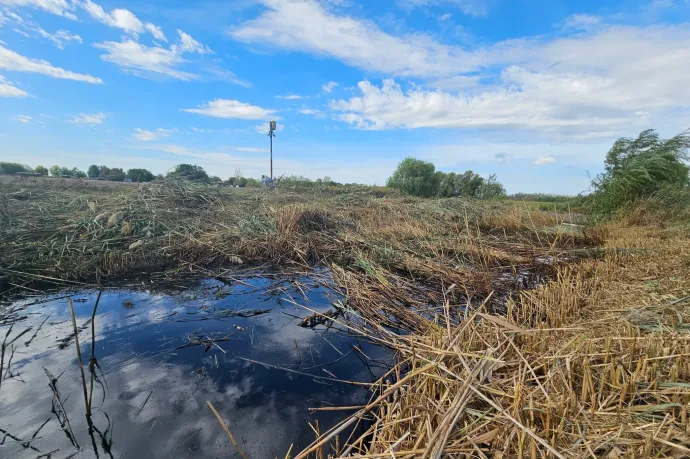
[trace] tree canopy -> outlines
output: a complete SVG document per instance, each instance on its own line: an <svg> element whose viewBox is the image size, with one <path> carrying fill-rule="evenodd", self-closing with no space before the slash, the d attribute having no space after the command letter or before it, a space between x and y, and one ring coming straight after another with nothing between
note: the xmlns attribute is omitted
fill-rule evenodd
<svg viewBox="0 0 690 459"><path fill-rule="evenodd" d="M208 181L209 177L205 170L201 166L189 164L178 164L172 171L168 173L168 176L179 177L185 178L192 181Z"/></svg>
<svg viewBox="0 0 690 459"><path fill-rule="evenodd" d="M491 199L500 197L505 195L505 190L493 174L487 180L470 170L460 174L453 172L445 173L441 171L436 171L433 164L412 157L408 157L401 161L393 174L387 181L387 186L397 189L407 194L424 197L453 197L457 196L474 197L484 199Z"/></svg>
<svg viewBox="0 0 690 459"><path fill-rule="evenodd" d="M48 175L49 172L48 169L41 165L39 165L34 168L34 170L35 172L43 175Z"/></svg>
<svg viewBox="0 0 690 459"><path fill-rule="evenodd" d="M11 174L13 175L19 172L30 172L33 170L28 166L17 163L0 162L0 174Z"/></svg>
<svg viewBox="0 0 690 459"><path fill-rule="evenodd" d="M152 172L146 169L140 168L132 168L127 171L126 177L135 182L148 182L153 181L155 177Z"/></svg>
<svg viewBox="0 0 690 459"><path fill-rule="evenodd" d="M397 168L387 182L387 186L397 189L407 194L418 196L427 197L435 195L438 188L439 176L436 175L435 167L432 163L423 161L412 157L407 157L400 162Z"/></svg>

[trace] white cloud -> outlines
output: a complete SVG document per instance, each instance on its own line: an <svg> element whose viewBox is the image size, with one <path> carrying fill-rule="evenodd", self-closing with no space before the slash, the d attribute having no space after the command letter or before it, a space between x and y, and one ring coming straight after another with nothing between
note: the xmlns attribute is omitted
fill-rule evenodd
<svg viewBox="0 0 690 459"><path fill-rule="evenodd" d="M166 42L168 41L166 37L161 28L151 23L148 23L143 27L153 35L155 39Z"/></svg>
<svg viewBox="0 0 690 459"><path fill-rule="evenodd" d="M297 111L301 114L313 116L318 119L322 119L326 117L325 116L321 111L317 109L312 109L307 107L303 107Z"/></svg>
<svg viewBox="0 0 690 459"><path fill-rule="evenodd" d="M19 54L0 45L0 69L15 71L38 73L56 78L87 82L94 84L98 84L102 83L102 79L86 74L81 74L73 72L57 67L55 67L45 60L28 58Z"/></svg>
<svg viewBox="0 0 690 459"><path fill-rule="evenodd" d="M83 43L82 37L77 34L73 34L66 30L58 30L55 34L51 34L42 29L38 29L38 32L41 36L50 40L60 49L64 49L65 43L73 41L80 43Z"/></svg>
<svg viewBox="0 0 690 459"><path fill-rule="evenodd" d="M27 38L31 38L35 35L45 38L51 41L60 49L64 49L65 43L72 41L82 43L82 39L78 34L73 34L66 30L60 30L53 34L49 33L36 23L29 19L28 20L11 11L6 11L4 17L0 11L0 25L4 22L13 22L16 26L13 30Z"/></svg>
<svg viewBox="0 0 690 459"><path fill-rule="evenodd" d="M0 5L3 5L11 7L30 7L43 10L51 13L74 20L78 18L71 12L75 10L74 2L67 0L0 0Z"/></svg>
<svg viewBox="0 0 690 459"><path fill-rule="evenodd" d="M452 14L448 13L446 13L439 17L439 19L442 21L446 21L452 18Z"/></svg>
<svg viewBox="0 0 690 459"><path fill-rule="evenodd" d="M331 81L329 81L329 82L323 85L322 88L323 92L327 93L331 93L333 89L337 86L338 86L338 83Z"/></svg>
<svg viewBox="0 0 690 459"><path fill-rule="evenodd" d="M499 81L494 77L492 84L469 87L459 94L412 85L405 89L393 80L384 80L381 87L366 81L358 83L361 95L346 100L332 101L330 107L340 112L339 119L363 129L424 128L488 128L509 130L524 129L575 139L618 136L656 124L664 124L677 119L677 113L690 111L690 89L686 76L690 70L690 29L685 25L662 25L649 27L615 26L598 27L595 31L532 45L530 49L505 56L491 48L483 51L487 60L497 62L521 61L519 65L503 65Z"/></svg>
<svg viewBox="0 0 690 459"><path fill-rule="evenodd" d="M142 141L156 141L168 137L178 130L175 129L166 129L160 128L153 131L146 130L139 128L135 128L133 134L136 139Z"/></svg>
<svg viewBox="0 0 690 459"><path fill-rule="evenodd" d="M85 11L95 19L110 27L117 28L135 36L148 30L157 40L166 41L167 40L161 28L151 23L144 24L135 14L128 10L120 8L107 12L99 5L90 0L82 0L80 5Z"/></svg>
<svg viewBox="0 0 690 459"><path fill-rule="evenodd" d="M222 99L216 99L205 104L200 105L196 108L184 109L182 111L204 115L219 118L241 119L250 120L269 119L277 110L267 109L234 100Z"/></svg>
<svg viewBox="0 0 690 459"><path fill-rule="evenodd" d="M290 94L286 95L282 95L274 96L278 99L291 100L298 100L303 99L303 96L298 95L294 94Z"/></svg>
<svg viewBox="0 0 690 459"><path fill-rule="evenodd" d="M188 62L182 55L186 53L211 54L212 50L198 42L194 38L178 29L179 41L168 49L161 46L148 47L132 39L120 42L107 41L102 43L93 44L97 48L107 51L100 56L102 60L114 63L124 70L137 76L149 78L155 75L164 75L169 77L186 81L200 79L197 74L179 70L178 67ZM236 78L233 73L212 67L213 72L237 84L246 85L251 85Z"/></svg>
<svg viewBox="0 0 690 459"><path fill-rule="evenodd" d="M29 95L28 93L20 89L15 86L2 75L0 75L0 98L4 97L7 98L18 98L25 97Z"/></svg>
<svg viewBox="0 0 690 459"><path fill-rule="evenodd" d="M150 77L155 74L163 75L186 81L197 79L197 75L177 69L176 67L186 62L182 56L176 52L159 46L149 47L133 40L129 40L122 42L115 42L109 41L93 44L97 48L107 52L99 57L103 60L116 64L126 71L141 77Z"/></svg>
<svg viewBox="0 0 690 459"><path fill-rule="evenodd" d="M240 41L257 44L284 50L306 52L317 55L333 57L349 65L367 70L408 76L437 77L471 71L482 65L490 63L486 51L470 52L461 47L441 44L428 35L421 33L412 33L400 36L394 36L385 32L372 21L337 14L316 0L261 0L267 9L259 16L229 31L230 36ZM504 53L517 44L507 42L497 52Z"/></svg>
<svg viewBox="0 0 690 459"><path fill-rule="evenodd" d="M89 125L102 124L108 116L107 114L103 113L98 113L90 114L80 113L74 116L70 123L77 125Z"/></svg>
<svg viewBox="0 0 690 459"><path fill-rule="evenodd" d="M194 132L199 133L213 133L216 131L212 129L202 128L191 127L190 129Z"/></svg>
<svg viewBox="0 0 690 459"><path fill-rule="evenodd" d="M556 164L556 159L552 156L541 156L532 162L532 164L537 165Z"/></svg>
<svg viewBox="0 0 690 459"><path fill-rule="evenodd" d="M249 88L253 86L252 83L241 79L233 72L224 69L218 66L213 65L206 68L206 71L213 75L217 79L222 81L226 81L243 87Z"/></svg>
<svg viewBox="0 0 690 459"><path fill-rule="evenodd" d="M206 54L213 54L214 52L208 47L202 44L196 40L190 35L178 29L177 30L179 38L178 43L172 46L172 51L181 54L187 52L191 53Z"/></svg>
<svg viewBox="0 0 690 459"><path fill-rule="evenodd" d="M20 122L25 123L30 123L32 120L33 122L33 117L25 115L16 115L11 118L13 119Z"/></svg>

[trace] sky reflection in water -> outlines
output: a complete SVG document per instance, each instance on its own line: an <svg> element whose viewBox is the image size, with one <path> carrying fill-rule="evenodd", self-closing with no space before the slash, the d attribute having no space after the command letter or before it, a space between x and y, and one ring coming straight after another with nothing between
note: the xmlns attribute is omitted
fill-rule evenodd
<svg viewBox="0 0 690 459"><path fill-rule="evenodd" d="M321 312L331 309L332 293L302 277L305 295L284 279L256 277L225 285L215 280L200 282L190 288L167 293L127 290L106 290L101 297L95 322L97 360L103 373L100 384L96 382L93 399L93 429L87 423L67 301L62 294L21 311L28 318L16 324L11 337L32 325L33 329L19 339L10 371L18 377L5 379L0 390L0 446L0 458L34 458L58 449L51 457L178 458L235 457L236 451L206 404L207 399L215 406L249 458L283 457L293 442L293 453L315 439L308 423L318 418L322 431L343 417L347 412L308 413L310 407L359 405L367 401L371 393L363 389L268 368L239 359L243 357L324 377L369 381L384 368L375 362L362 363L365 358L351 348L356 344L371 358L390 361L390 354L349 334L322 325L312 329L298 327L299 319L311 313L287 301L291 299ZM97 291L73 293L80 341L87 378L91 347L91 315ZM44 368L58 378L57 385L79 448L75 448L51 411L53 396ZM228 338L207 349L203 344L182 348L191 338ZM269 311L252 317L237 317L237 311ZM49 313L50 317L29 345L25 345ZM46 420L33 441L26 443ZM0 335L4 336L8 327L1 327Z"/></svg>

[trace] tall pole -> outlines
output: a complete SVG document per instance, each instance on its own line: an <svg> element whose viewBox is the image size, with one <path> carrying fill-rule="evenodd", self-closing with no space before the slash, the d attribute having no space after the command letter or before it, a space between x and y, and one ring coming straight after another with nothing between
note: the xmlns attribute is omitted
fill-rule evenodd
<svg viewBox="0 0 690 459"><path fill-rule="evenodd" d="M270 178L273 179L273 168L272 151L272 147L273 131L271 130L269 135L270 137Z"/></svg>

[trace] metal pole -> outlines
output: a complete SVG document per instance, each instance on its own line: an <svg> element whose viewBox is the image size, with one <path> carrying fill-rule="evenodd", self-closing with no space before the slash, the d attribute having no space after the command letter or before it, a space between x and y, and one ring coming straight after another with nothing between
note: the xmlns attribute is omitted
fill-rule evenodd
<svg viewBox="0 0 690 459"><path fill-rule="evenodd" d="M270 135L269 133L270 139L270 178L273 179L273 168L272 151L272 147L273 131L270 131Z"/></svg>

